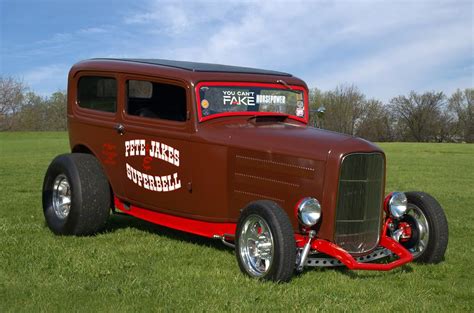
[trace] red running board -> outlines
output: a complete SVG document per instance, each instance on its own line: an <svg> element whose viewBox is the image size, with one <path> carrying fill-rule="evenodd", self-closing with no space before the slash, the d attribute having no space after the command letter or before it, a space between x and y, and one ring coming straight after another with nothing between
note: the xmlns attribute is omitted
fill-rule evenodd
<svg viewBox="0 0 474 313"><path fill-rule="evenodd" d="M213 238L214 235L218 235L222 236L226 234L235 234L236 228L236 223L217 223L207 222L186 218L165 214L150 210L144 209L131 205L130 207L126 207L119 199L115 197L115 207L122 212L138 218L144 220L163 226L174 229L210 238Z"/></svg>

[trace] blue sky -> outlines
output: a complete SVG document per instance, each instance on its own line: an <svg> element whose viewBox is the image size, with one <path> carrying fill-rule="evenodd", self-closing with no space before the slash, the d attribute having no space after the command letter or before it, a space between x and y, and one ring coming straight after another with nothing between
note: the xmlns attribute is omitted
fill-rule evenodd
<svg viewBox="0 0 474 313"><path fill-rule="evenodd" d="M472 0L444 1L210 1L185 1L137 0L133 1L93 0L0 0L0 71L2 75L11 75L21 78L36 92L46 95L66 87L68 70L76 61L96 57L118 57L159 58L209 62L265 68L289 72L305 80L309 86L327 90L344 83L357 85L367 96L385 100L415 90L420 92L433 90L451 93L457 88L474 87L474 9Z"/></svg>

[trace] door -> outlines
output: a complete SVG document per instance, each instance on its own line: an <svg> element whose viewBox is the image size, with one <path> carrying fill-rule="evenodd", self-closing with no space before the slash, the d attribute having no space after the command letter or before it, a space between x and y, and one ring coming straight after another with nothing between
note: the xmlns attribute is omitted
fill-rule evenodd
<svg viewBox="0 0 474 313"><path fill-rule="evenodd" d="M117 132L116 127L120 122L121 101L119 101L118 77L115 73L92 71L82 71L70 80L68 87L68 95L70 104L70 108L68 125L71 145L74 152L91 152L101 163L112 187L114 194L119 197L123 197L123 188L122 177L125 172L120 163L120 157L123 153L121 135Z"/></svg>
<svg viewBox="0 0 474 313"><path fill-rule="evenodd" d="M144 208L179 215L192 215L191 188L191 146L190 137L192 126L187 118L189 107L188 95L184 83L165 81L134 76L124 76L121 82L124 86L125 100L125 107L123 113L123 160L125 172L124 182L125 194L131 203Z"/></svg>

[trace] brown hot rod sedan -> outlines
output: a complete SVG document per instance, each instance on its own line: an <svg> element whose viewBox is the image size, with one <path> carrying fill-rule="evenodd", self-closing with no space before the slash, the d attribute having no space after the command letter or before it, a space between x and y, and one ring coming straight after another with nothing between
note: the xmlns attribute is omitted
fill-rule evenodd
<svg viewBox="0 0 474 313"><path fill-rule="evenodd" d="M303 81L287 73L242 67L152 59L93 59L76 63L69 72L67 113L71 153L57 156L46 171L43 188L43 209L48 226L55 233L65 235L87 235L97 233L105 224L111 211L123 213L167 227L219 240L234 248L241 271L252 277L275 281L287 281L306 266L345 266L350 269L389 270L411 261L435 264L443 259L448 240L447 221L442 208L434 198L423 192L391 192L385 197L385 155L379 147L362 139L309 126L308 88Z"/></svg>

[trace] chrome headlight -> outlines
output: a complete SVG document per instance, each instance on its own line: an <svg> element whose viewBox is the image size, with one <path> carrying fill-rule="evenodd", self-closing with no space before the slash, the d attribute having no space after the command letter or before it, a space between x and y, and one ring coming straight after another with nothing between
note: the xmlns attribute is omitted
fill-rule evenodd
<svg viewBox="0 0 474 313"><path fill-rule="evenodd" d="M320 220L321 214L321 207L319 201L314 198L308 197L303 199L298 203L297 210L298 218L300 222L304 225L309 227L313 226Z"/></svg>
<svg viewBox="0 0 474 313"><path fill-rule="evenodd" d="M407 199L406 195L402 192L393 192L391 197L389 201L389 209L392 216L393 217L397 219L401 217L406 213L407 207Z"/></svg>

